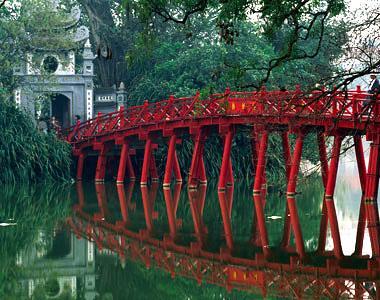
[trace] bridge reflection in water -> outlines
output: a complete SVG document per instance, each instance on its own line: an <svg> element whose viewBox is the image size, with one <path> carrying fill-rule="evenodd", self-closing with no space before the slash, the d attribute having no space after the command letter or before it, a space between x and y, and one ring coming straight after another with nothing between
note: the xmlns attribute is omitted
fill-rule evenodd
<svg viewBox="0 0 380 300"><path fill-rule="evenodd" d="M327 240L332 239L326 230L320 230L326 221L319 199L323 196L323 188L305 186L305 193L314 193L312 198L307 194L299 196L303 203L299 205L301 227L302 225L306 256L301 258L294 247L295 241L291 234L287 207L284 219L273 215L285 210L285 201L268 201L265 210L265 223L261 224L268 233L268 240L263 239L257 225L257 219L249 191L240 186L230 186L224 191L215 192L212 186L201 185L196 189L182 189L182 183L177 183L171 188L159 189L158 183L154 182L149 186L134 187L134 182L124 185L116 185L95 184L96 201L87 195L85 200L82 183L78 181L77 188L78 201L73 208L73 214L66 222L78 238L84 238L95 243L98 251L110 250L117 255L122 265L128 260L142 262L148 268L154 267L167 271L172 277L179 276L194 279L200 284L208 283L224 287L228 290L235 289L249 291L256 294L289 298L328 298L379 299L380 271L376 259L370 256L357 253L339 259L335 257L332 251L325 250ZM270 256L265 256L264 247L270 248Z"/></svg>

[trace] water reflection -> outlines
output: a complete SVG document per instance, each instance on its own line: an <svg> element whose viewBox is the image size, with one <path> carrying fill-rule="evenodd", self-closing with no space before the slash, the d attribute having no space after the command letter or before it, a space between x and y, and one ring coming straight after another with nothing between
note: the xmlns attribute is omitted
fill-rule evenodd
<svg viewBox="0 0 380 300"><path fill-rule="evenodd" d="M251 188L246 184L236 184L219 193L214 184L201 185L196 189L189 189L178 182L169 189L162 189L158 183L143 187L130 183L124 185L84 183L79 182L71 187L46 187L42 189L6 188L3 193L5 198L1 202L0 221L15 222L16 226L0 227L1 246L0 299L55 298L72 299L190 299L249 299L262 297L289 298L339 298L376 299L376 290L380 276L377 261L369 256L349 255L355 251L355 236L361 194L355 187L360 189L360 184L354 185L351 178L347 177L352 181L338 180L336 199L337 213L344 254L348 256L340 262L332 255L332 241L321 203L323 197L322 180L318 178L302 182L296 198L307 258L302 262L297 254L284 194L270 188L266 201L262 201L270 255L266 258L263 250L266 245L258 228ZM363 247L365 254L371 254L369 240L364 238ZM341 168L341 176L350 173L345 169Z"/></svg>
<svg viewBox="0 0 380 300"><path fill-rule="evenodd" d="M74 206L74 213L68 223L75 234L95 243L99 257L106 255L114 257L121 266L125 266L127 261L142 263L149 269L153 267L166 271L172 278L179 277L191 278L199 284L207 283L223 287L227 290L248 290L258 295L297 298L319 297L334 298L340 297L357 298L368 298L375 297L376 290L375 279L379 277L375 260L368 261L368 257L349 256L340 262L321 247L320 239L324 239L324 234L319 233L320 223L326 222L322 216L321 200L323 196L320 181L314 180L305 184L297 200L299 209L300 221L305 239L305 245L308 255L305 261L300 260L294 248L294 238L288 223L284 195L271 193L265 206L265 225L268 230L269 244L272 254L266 259L263 254L264 245L260 234L257 229L251 194L244 185L232 187L223 192L216 193L214 186L201 186L197 189L183 189L180 183L169 189L159 189L157 183L137 188L132 184L119 186L99 184L95 185L98 207L90 212L86 207L92 203L92 199L80 200L82 204ZM243 293L238 297L250 297Z"/></svg>
<svg viewBox="0 0 380 300"><path fill-rule="evenodd" d="M73 298L76 294L76 287L72 284L77 276L77 270L68 273L67 266L69 256L74 257L74 253L72 249L76 249L75 240L65 225L65 221L71 210L69 199L70 187L64 186L59 187L47 185L43 187L13 186L2 186L2 197L0 203L0 221L11 221L17 225L0 228L0 299L23 299L39 295L50 296L67 295Z"/></svg>

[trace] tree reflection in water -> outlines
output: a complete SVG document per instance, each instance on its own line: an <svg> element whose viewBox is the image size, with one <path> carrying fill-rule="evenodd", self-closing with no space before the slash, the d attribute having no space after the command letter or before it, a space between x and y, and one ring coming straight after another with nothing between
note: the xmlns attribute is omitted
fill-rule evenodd
<svg viewBox="0 0 380 300"><path fill-rule="evenodd" d="M32 253L36 256L44 256L48 254L53 257L56 255L54 251L54 236L56 232L59 235L65 234L59 230L62 226L70 210L69 186L63 186L49 185L34 187L18 185L19 186L1 186L2 196L0 202L0 220L4 225L13 224L12 226L5 226L0 228L0 299L21 299L27 296L27 292L22 285L22 280L30 276L30 261Z"/></svg>

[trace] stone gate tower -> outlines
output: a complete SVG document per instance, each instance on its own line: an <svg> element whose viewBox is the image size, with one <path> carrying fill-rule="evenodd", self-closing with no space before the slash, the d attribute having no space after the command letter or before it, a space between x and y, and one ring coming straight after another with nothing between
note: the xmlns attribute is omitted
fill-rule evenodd
<svg viewBox="0 0 380 300"><path fill-rule="evenodd" d="M79 47L83 47L82 63L79 67L76 63L76 57L74 49L55 52L48 50L38 50L33 53L26 53L24 62L14 69L14 75L18 77L19 81L19 86L14 92L14 98L17 106L24 109L37 118L49 118L53 116L57 119L61 126L67 127L73 124L75 116L79 115L82 121L92 118L93 114L93 103L94 93L93 80L94 72L93 61L95 57L91 49L91 45L89 41L89 31L87 27L83 26L77 27L79 21L82 13L78 7L74 7L67 16L67 20L64 23L69 36ZM57 8L57 1L52 1L52 7L53 13Z"/></svg>

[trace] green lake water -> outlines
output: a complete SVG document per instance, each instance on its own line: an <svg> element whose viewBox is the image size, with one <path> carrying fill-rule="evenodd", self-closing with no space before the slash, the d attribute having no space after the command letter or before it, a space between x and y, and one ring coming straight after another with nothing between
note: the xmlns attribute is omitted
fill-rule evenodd
<svg viewBox="0 0 380 300"><path fill-rule="evenodd" d="M113 224L127 218L120 208L120 192L114 182L96 186L92 181L79 184L1 187L0 216L0 299L204 299L261 299L260 293L237 291L228 292L225 288L205 283L199 286L195 280L177 276L173 279L167 272L155 267L147 269L143 263L128 258L121 260L116 253L105 249L98 249L95 243L91 242L72 233L67 225L67 219L73 216L73 208L80 206L83 211L91 215L98 215L100 221ZM349 152L340 166L335 195L335 202L344 255L350 255L354 250L361 191L354 160ZM234 247L232 252L235 256L251 258L253 254L252 236L255 231L253 220L254 207L252 197L251 183L237 181L234 186L231 219ZM300 180L296 199L306 251L311 253L317 249L322 208L323 189L321 179L317 176ZM217 252L221 248L226 248L226 240L223 228L217 190L215 182L209 182L205 197L203 220L206 230L204 249ZM265 215L270 247L277 248L282 240L286 203L283 189L273 189L273 183L268 182L268 192L265 209ZM181 189L176 217L181 222L176 237L177 244L186 245L197 241L187 187L183 185ZM133 189L130 199L126 226L136 232L147 228L140 186L126 183L123 190L126 196ZM170 229L161 182L157 187L156 195L149 189L154 217L152 221L152 236L159 238L170 235ZM363 254L371 254L371 249L367 234L364 241ZM326 249L332 249L333 245L330 231L327 235ZM267 296L276 300L275 290ZM290 245L294 245L293 236Z"/></svg>

